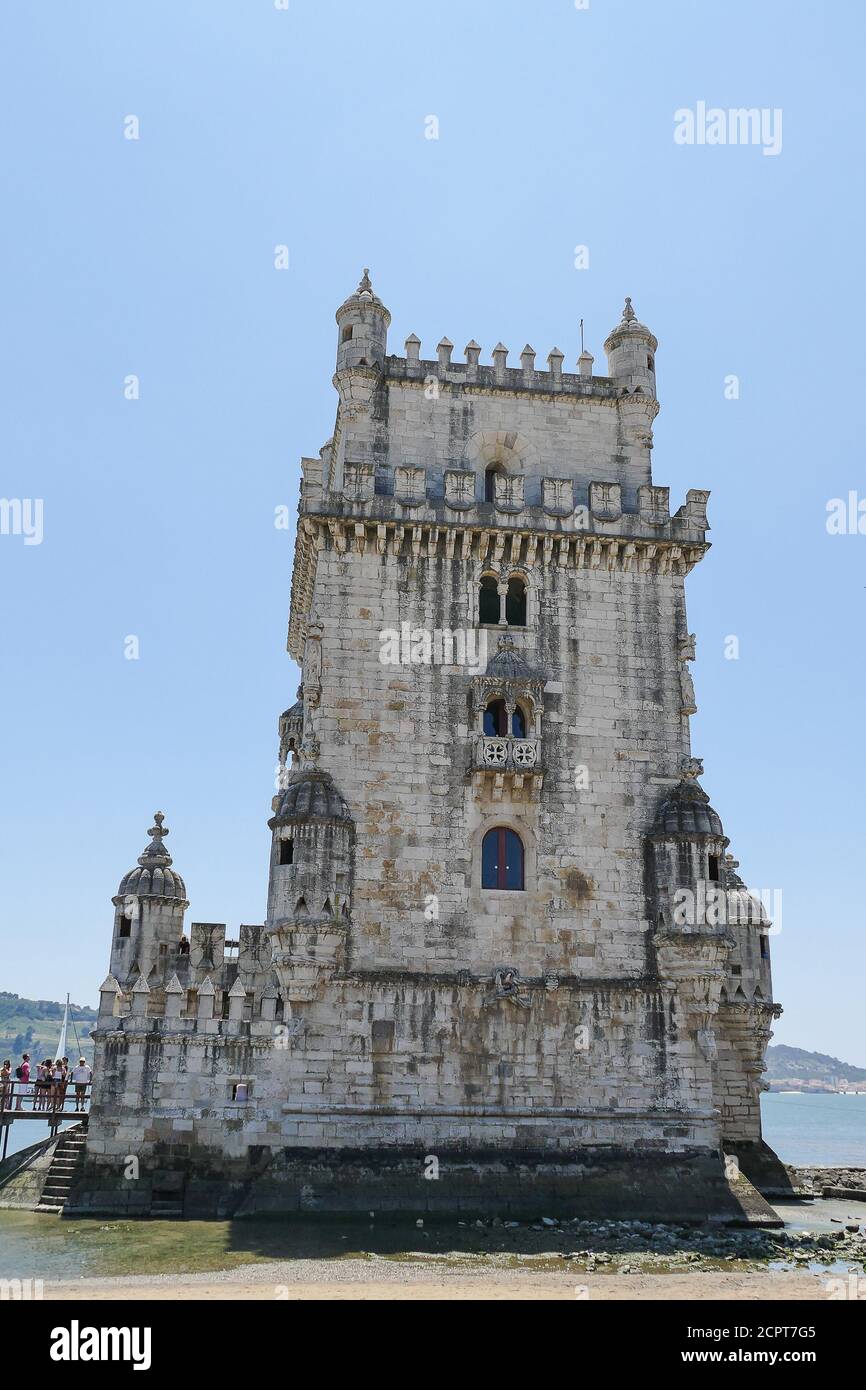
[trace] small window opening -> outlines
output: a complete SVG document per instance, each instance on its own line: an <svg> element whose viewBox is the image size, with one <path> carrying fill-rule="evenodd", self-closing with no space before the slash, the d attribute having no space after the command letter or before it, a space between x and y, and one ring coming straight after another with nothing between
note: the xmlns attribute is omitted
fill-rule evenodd
<svg viewBox="0 0 866 1390"><path fill-rule="evenodd" d="M485 502L495 502L495 480L498 475L502 475L503 471L499 466L494 466L487 469L485 473Z"/></svg>
<svg viewBox="0 0 866 1390"><path fill-rule="evenodd" d="M186 1013L191 1016L195 1015L197 1007L197 989L187 989L186 1002Z"/></svg>
<svg viewBox="0 0 866 1390"><path fill-rule="evenodd" d="M519 578L513 578L508 581L506 601L506 624L517 626L526 626L527 604L526 587L524 581Z"/></svg>
<svg viewBox="0 0 866 1390"><path fill-rule="evenodd" d="M294 860L294 850L293 839L282 839L280 842L280 850L279 863L282 865L291 865Z"/></svg>
<svg viewBox="0 0 866 1390"><path fill-rule="evenodd" d="M241 1103L246 1102L249 1098L249 1083L244 1081L232 1084L232 1100Z"/></svg>
<svg viewBox="0 0 866 1390"><path fill-rule="evenodd" d="M342 331L342 342L344 343L350 341L353 337L353 325L349 324L344 327Z"/></svg>
<svg viewBox="0 0 866 1390"><path fill-rule="evenodd" d="M131 934L132 923L131 919L123 915L119 920L118 936L121 938L128 938Z"/></svg>
<svg viewBox="0 0 866 1390"><path fill-rule="evenodd" d="M769 960L770 956L769 945L769 941L767 935L760 935L760 955L762 960Z"/></svg>
<svg viewBox="0 0 866 1390"><path fill-rule="evenodd" d="M485 576L481 578L479 601L479 623L484 624L498 624L500 619L500 598L497 581L491 576Z"/></svg>
<svg viewBox="0 0 866 1390"><path fill-rule="evenodd" d="M512 734L515 738L524 739L527 737L527 720L524 712L518 705L513 712L511 720L512 728Z"/></svg>
<svg viewBox="0 0 866 1390"><path fill-rule="evenodd" d="M708 874L710 882L720 882L720 857L711 853L708 857Z"/></svg>

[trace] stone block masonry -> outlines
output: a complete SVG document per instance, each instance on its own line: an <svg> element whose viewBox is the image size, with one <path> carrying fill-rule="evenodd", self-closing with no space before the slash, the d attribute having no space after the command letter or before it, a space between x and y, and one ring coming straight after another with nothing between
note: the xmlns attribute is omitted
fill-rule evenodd
<svg viewBox="0 0 866 1390"><path fill-rule="evenodd" d="M427 361L413 335L402 359L387 352L390 316L366 276L337 312L336 427L316 459L304 459L287 645L303 672L297 701L279 719L281 783L272 805L267 920L228 939L222 924L185 924L186 888L166 850L163 817L115 897L110 973L102 988L87 1166L75 1197L80 1210L220 1212L362 1210L537 1210L554 1199L572 1214L743 1217L722 1158L726 1144L760 1146L759 1079L774 1015L765 919L753 915L721 929L705 917L682 926L673 911L677 890L715 884L745 895L721 822L700 785L690 745L695 638L687 631L685 577L707 552L707 491L693 488L675 513L651 469L657 341L627 304L605 347L609 375L595 377L588 353L570 374L556 348L541 372L527 344L514 368L499 344L488 367L473 340L459 364L447 339Z"/></svg>

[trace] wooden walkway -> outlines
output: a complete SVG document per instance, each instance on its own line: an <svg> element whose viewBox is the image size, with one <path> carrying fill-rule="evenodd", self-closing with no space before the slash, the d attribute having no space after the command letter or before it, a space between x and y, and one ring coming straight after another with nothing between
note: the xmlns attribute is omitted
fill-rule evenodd
<svg viewBox="0 0 866 1390"><path fill-rule="evenodd" d="M0 1162L7 1157L9 1133L14 1122L21 1120L46 1124L50 1135L56 1134L62 1124L77 1121L86 1123L90 1102L91 1085L87 1084L82 1102L76 1102L74 1087L71 1082L61 1105L34 1109L37 1099L32 1086L16 1081L4 1087L3 1107L0 1111ZM75 1108L80 1103L84 1108Z"/></svg>

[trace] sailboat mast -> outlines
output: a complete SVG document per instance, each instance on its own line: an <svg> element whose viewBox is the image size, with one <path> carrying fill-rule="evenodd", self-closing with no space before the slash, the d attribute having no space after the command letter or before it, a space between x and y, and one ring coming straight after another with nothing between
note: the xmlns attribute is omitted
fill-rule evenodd
<svg viewBox="0 0 866 1390"><path fill-rule="evenodd" d="M69 1018L69 994L67 993L63 1019L60 1035L55 1055L55 1059L61 1059L66 1055L68 1022Z"/></svg>

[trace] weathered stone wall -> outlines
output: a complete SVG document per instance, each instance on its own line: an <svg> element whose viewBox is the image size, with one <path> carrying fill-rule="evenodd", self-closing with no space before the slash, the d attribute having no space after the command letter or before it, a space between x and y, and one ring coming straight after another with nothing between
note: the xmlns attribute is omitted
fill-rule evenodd
<svg viewBox="0 0 866 1390"><path fill-rule="evenodd" d="M526 973L588 971L597 976L644 973L647 964L643 843L664 788L675 783L688 742L674 654L684 603L682 577L534 569L529 574L530 590L537 588L540 617L531 630L513 632L521 653L545 678L543 729L543 790L539 798L503 795L489 776L479 789L468 780L478 720L471 707L471 669L453 666L381 664L383 631L469 629L477 562L328 551L320 556L313 602L323 624L320 704L309 716L309 728L327 752L328 767L351 808L357 825L352 964L410 969L485 968L516 955ZM526 835L532 864L524 894L482 893L476 875L482 834L490 825L512 821ZM496 651L497 629L481 629L491 656ZM438 921L424 916L430 894L438 897ZM588 785L578 790L574 782L583 766Z"/></svg>
<svg viewBox="0 0 866 1390"><path fill-rule="evenodd" d="M318 460L305 460L288 645L303 669L303 699L282 717L281 757L299 760L275 799L266 927L242 929L238 956L226 954L224 927L194 923L188 951L179 945L185 901L152 902L113 959L123 978L104 983L83 1206L145 1210L191 1180L201 1211L339 1202L342 1179L360 1203L393 1170L397 1205L407 1203L425 1155L447 1160L464 1174L449 1201L477 1200L481 1172L495 1201L517 1201L520 1162L565 1167L559 1190L575 1196L584 1153L608 1202L624 1152L663 1163L635 1180L633 1207L657 1210L675 1167L699 1204L719 1179L722 1132L758 1139L757 1084L767 1029L755 989L770 982L752 934L729 935L700 921L680 930L670 922L671 890L716 868L727 841L704 793L689 782L672 836L655 834L658 807L687 776L694 644L686 631L685 576L706 550L706 492L692 491L674 516L650 469L656 341L628 310L606 345L623 378L563 375L557 353L540 373L528 349L513 370L498 349L492 367L452 363L444 340L437 363L386 355L387 310L360 289L339 311L336 430ZM524 890L481 889L481 839L495 825L517 831L526 851ZM505 668L518 674L503 691L528 717L524 736L504 735L503 762L490 761L483 733L483 704ZM526 622L480 622L481 577L493 579L503 604L510 579L526 583ZM124 1158L134 1153L143 1166L138 1188L122 1177ZM160 829L139 864L165 862ZM456 655L442 655L440 634L456 634ZM417 634L431 642L430 659L418 659ZM690 839L692 817L716 819ZM499 470L486 501L485 469Z"/></svg>

